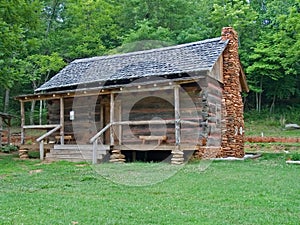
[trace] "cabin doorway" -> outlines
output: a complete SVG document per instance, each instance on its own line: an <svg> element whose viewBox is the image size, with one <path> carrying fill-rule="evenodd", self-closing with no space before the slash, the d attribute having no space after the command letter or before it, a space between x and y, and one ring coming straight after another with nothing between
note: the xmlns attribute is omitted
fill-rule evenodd
<svg viewBox="0 0 300 225"><path fill-rule="evenodd" d="M100 127L99 131L104 128L104 127L110 123L110 106L108 102L102 102L100 106ZM109 130L107 130L102 137L100 137L103 144L110 144L110 134Z"/></svg>
<svg viewBox="0 0 300 225"><path fill-rule="evenodd" d="M110 116L111 112L110 103L107 101L103 101L100 105L100 127L99 131L109 124L110 124L111 120ZM121 125L119 126L113 126L114 139L116 143L117 144L121 144L122 129ZM120 101L116 101L115 103L114 110L114 121L121 121L121 105ZM110 145L110 129L108 129L104 134L101 139L104 145L105 144Z"/></svg>

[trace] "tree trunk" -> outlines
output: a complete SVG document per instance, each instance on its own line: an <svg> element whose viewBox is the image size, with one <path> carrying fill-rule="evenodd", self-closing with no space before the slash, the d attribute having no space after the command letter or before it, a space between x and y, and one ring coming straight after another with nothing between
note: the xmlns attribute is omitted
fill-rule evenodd
<svg viewBox="0 0 300 225"><path fill-rule="evenodd" d="M273 98L272 103L270 107L270 114L275 111L275 107L276 95L274 95Z"/></svg>
<svg viewBox="0 0 300 225"><path fill-rule="evenodd" d="M262 98L262 94L260 91L259 96L259 100L258 111L260 114L261 110L261 104Z"/></svg>
<svg viewBox="0 0 300 225"><path fill-rule="evenodd" d="M51 29L52 23L55 19L55 16L57 8L59 4L59 1L55 0L52 1L51 9L51 13L49 17L47 22L47 26L45 36L47 38L49 34Z"/></svg>
<svg viewBox="0 0 300 225"><path fill-rule="evenodd" d="M256 102L256 111L260 112L259 111L259 93L257 92L255 92Z"/></svg>
<svg viewBox="0 0 300 225"><path fill-rule="evenodd" d="M5 95L4 108L4 112L7 112L9 108L9 103L10 89L6 89L5 91Z"/></svg>
<svg viewBox="0 0 300 225"><path fill-rule="evenodd" d="M29 117L30 125L34 125L34 115L35 105L36 101L34 99L31 103L31 108Z"/></svg>
<svg viewBox="0 0 300 225"><path fill-rule="evenodd" d="M263 79L261 76L260 85L259 99L259 103L258 108L259 114L261 111L262 99L263 85Z"/></svg>

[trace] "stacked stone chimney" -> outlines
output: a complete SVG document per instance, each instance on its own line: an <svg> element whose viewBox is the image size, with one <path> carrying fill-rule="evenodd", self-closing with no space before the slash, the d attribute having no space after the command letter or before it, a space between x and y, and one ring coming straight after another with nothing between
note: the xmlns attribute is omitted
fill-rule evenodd
<svg viewBox="0 0 300 225"><path fill-rule="evenodd" d="M223 53L223 82L224 86L222 102L223 106L223 120L221 152L221 157L244 157L244 128L243 105L241 93L240 79L241 69L240 62L238 54L238 36L236 32L233 28L229 27L224 27L222 30L222 40L230 40L226 48Z"/></svg>

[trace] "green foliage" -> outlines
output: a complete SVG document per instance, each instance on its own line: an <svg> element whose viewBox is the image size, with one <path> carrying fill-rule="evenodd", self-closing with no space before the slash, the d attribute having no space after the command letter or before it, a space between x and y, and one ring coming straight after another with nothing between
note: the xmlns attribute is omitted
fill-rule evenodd
<svg viewBox="0 0 300 225"><path fill-rule="evenodd" d="M39 159L40 157L40 153L37 151L29 151L28 154L29 158L32 159Z"/></svg>
<svg viewBox="0 0 300 225"><path fill-rule="evenodd" d="M7 153L11 153L11 152L19 150L18 149L18 147L14 145L6 145L1 147L1 152Z"/></svg>
<svg viewBox="0 0 300 225"><path fill-rule="evenodd" d="M300 153L296 152L295 152L290 155L290 159L294 161L300 161Z"/></svg>
<svg viewBox="0 0 300 225"><path fill-rule="evenodd" d="M251 91L246 98L249 103L248 107L261 110L258 105L274 109L274 106L291 99L299 99L300 82L299 78L300 66L300 12L300 0L294 0L260 0L256 1L224 0L166 0L162 1L144 0L81 0L77 1L65 0L28 1L24 0L0 1L0 108L3 104L4 89L11 89L12 96L30 93L36 88L54 75L65 65L74 59L154 48L200 40L220 36L221 28L225 26L233 26L239 35L240 56ZM13 102L9 111L16 112L19 107Z"/></svg>
<svg viewBox="0 0 300 225"><path fill-rule="evenodd" d="M260 31L260 38L257 43L249 57L251 64L246 70L252 83L256 83L256 89L259 85L265 93L264 96L267 99L273 99L274 102L277 97L279 100L288 99L293 96L299 96L298 76L294 76L299 74L299 43L299 24L295 21L299 21L299 1L272 1L264 5L265 9L264 12L260 15L263 25Z"/></svg>
<svg viewBox="0 0 300 225"><path fill-rule="evenodd" d="M19 81L23 72L22 65L22 59L27 53L27 38L31 37L32 33L37 29L39 23L39 19L37 11L40 6L38 1L28 2L24 0L16 0L12 1L1 1L0 4L0 50L0 87L8 88L12 88L15 82Z"/></svg>
<svg viewBox="0 0 300 225"><path fill-rule="evenodd" d="M67 61L77 58L89 57L103 54L107 49L115 47L119 42L119 30L114 17L116 10L110 2L102 0L90 1L85 1L81 0L76 2L72 1L65 1L62 8L59 17L55 19L59 25L56 29L49 34L49 47L53 51L60 52Z"/></svg>
<svg viewBox="0 0 300 225"><path fill-rule="evenodd" d="M64 66L65 66L65 63L58 53L52 53L51 55L47 55L35 54L31 55L26 58L26 77L32 82L33 86L34 89L38 88L42 83L47 81L50 77L50 75L56 73Z"/></svg>
<svg viewBox="0 0 300 225"><path fill-rule="evenodd" d="M244 114L245 124L245 134L248 136L260 136L262 135L272 137L300 137L300 130L285 130L284 128L285 124L291 123L300 124L300 107L289 107L286 105L285 107L277 108L274 112L270 113L268 109L264 109L260 112L253 110L246 111Z"/></svg>

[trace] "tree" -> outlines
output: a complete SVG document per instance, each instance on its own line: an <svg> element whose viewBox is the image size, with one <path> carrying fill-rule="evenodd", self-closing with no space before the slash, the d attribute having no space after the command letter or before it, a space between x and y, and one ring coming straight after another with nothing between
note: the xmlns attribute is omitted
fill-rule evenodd
<svg viewBox="0 0 300 225"><path fill-rule="evenodd" d="M51 74L55 74L57 72L64 66L65 66L65 62L63 60L58 54L59 53L53 53L50 55L39 55L39 54L28 56L26 60L26 78L30 78L29 79L32 83L33 89L37 89L40 85L48 80ZM33 124L34 122L33 118L34 114L35 105L35 101L32 101L30 115L30 124ZM40 107L41 105L42 107L42 102L40 102ZM40 115L41 116L41 112Z"/></svg>
<svg viewBox="0 0 300 225"><path fill-rule="evenodd" d="M32 32L37 26L39 18L38 15L39 4L35 1L15 0L9 1L1 1L0 4L0 64L0 87L5 89L4 111L8 111L9 101L9 96L10 90L14 85L15 83L19 81L22 73L22 59L27 53L27 37L31 36Z"/></svg>
<svg viewBox="0 0 300 225"><path fill-rule="evenodd" d="M286 99L297 93L296 81L295 77L299 72L298 66L299 58L299 35L299 26L297 22L299 18L299 14L297 11L297 4L293 1L284 2L278 1L273 1L265 5L266 9L262 21L264 21L260 35L260 39L256 42L256 46L252 50L252 52L249 57L251 65L247 69L251 81L259 90L259 96L257 105L262 105L262 95L264 91L265 93L266 102L271 102L270 111L274 109L276 99ZM260 106L256 109L260 110ZM286 7L289 2L289 7Z"/></svg>
<svg viewBox="0 0 300 225"><path fill-rule="evenodd" d="M74 2L75 1L65 0L60 7L60 13L56 17L56 23L55 32L49 33L49 47L52 51L59 52L67 62L74 60L76 58L80 58L89 57L97 55L103 55L107 49L113 48L119 44L119 30L114 20L115 8L107 1L102 0L88 1L84 1L82 0Z"/></svg>

